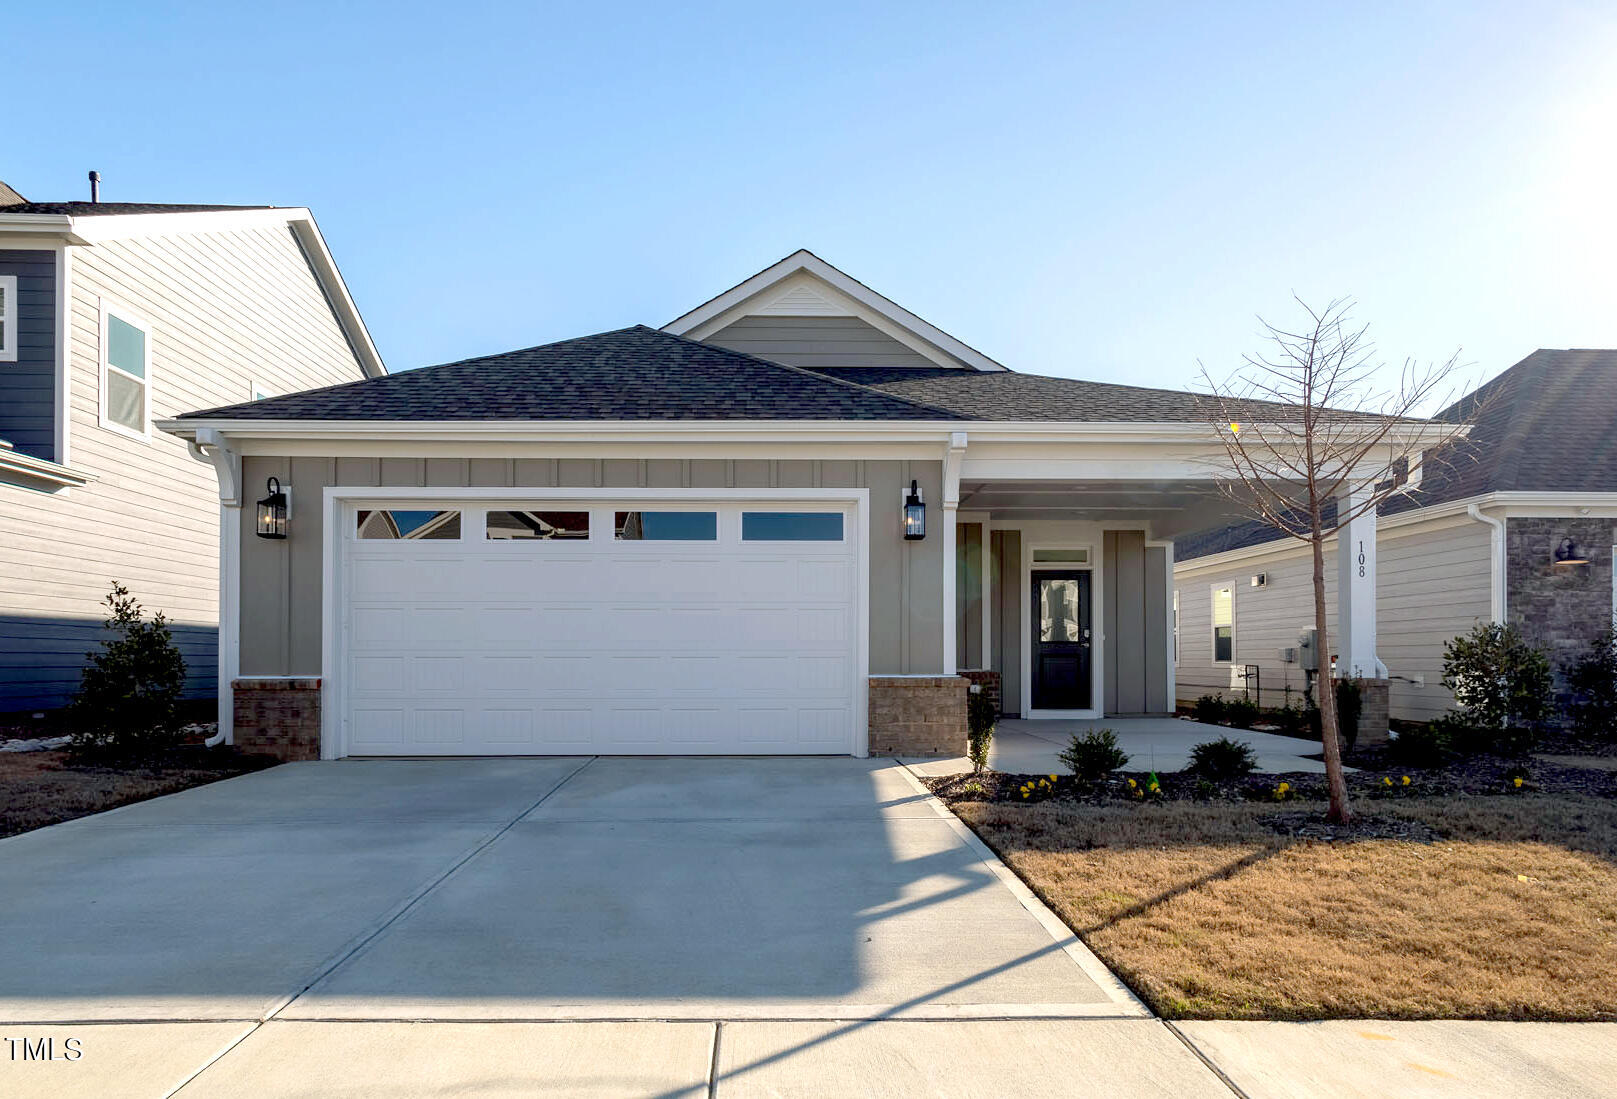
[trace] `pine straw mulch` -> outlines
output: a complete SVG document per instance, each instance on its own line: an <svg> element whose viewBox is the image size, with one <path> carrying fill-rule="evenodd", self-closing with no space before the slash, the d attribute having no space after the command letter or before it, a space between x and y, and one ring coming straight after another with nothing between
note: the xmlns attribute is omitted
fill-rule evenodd
<svg viewBox="0 0 1617 1099"><path fill-rule="evenodd" d="M1175 800L1139 804L1052 798L1031 804L956 800L952 808L1156 1011L1171 1018L1316 1019L1349 1017L1617 1020L1617 800L1528 794L1486 796L1414 797L1359 802L1355 826L1339 830L1323 822L1324 804Z"/></svg>

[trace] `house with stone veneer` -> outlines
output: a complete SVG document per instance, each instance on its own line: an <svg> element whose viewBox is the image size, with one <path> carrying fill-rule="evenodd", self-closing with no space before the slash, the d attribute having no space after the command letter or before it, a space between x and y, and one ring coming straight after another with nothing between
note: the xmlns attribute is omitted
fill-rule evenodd
<svg viewBox="0 0 1617 1099"><path fill-rule="evenodd" d="M101 638L108 584L118 579L151 611L165 612L187 664L186 694L203 699L216 694L221 512L214 477L189 455L186 441L153 428L153 422L202 405L242 402L386 373L312 215L307 209L109 202L32 202L0 183L0 714L48 710L66 703L76 689L86 654Z"/></svg>
<svg viewBox="0 0 1617 1099"><path fill-rule="evenodd" d="M385 755L618 754L854 754L963 751L967 678L999 692L1005 712L1035 719L1171 712L1175 696L1171 599L1174 537L1224 518L1208 482L1224 448L1191 394L1013 371L808 252L798 251L658 328L639 326L264 400L186 412L161 424L214 465L223 509L220 722L235 743L297 758ZM284 527L258 521L272 481L290 493ZM1393 428L1398 439L1417 444L1432 428L1417 420ZM1254 415L1292 417L1287 406L1253 405ZM1373 627L1347 640L1373 654Z"/></svg>
<svg viewBox="0 0 1617 1099"><path fill-rule="evenodd" d="M1547 650L1559 680L1562 665L1613 623L1617 510L1617 351L1540 349L1437 415L1436 420L1471 423L1469 435L1427 456L1419 486L1382 506L1372 554L1379 658L1385 663L1391 717L1429 721L1452 707L1453 697L1441 685L1444 642L1487 622L1510 623ZM1182 703L1208 693L1249 693L1271 706L1299 698L1304 676L1298 663L1285 659L1313 620L1311 574L1306 547L1248 522L1194 534L1178 540L1173 592L1177 627L1177 694ZM1336 621L1338 570L1327 570L1329 620Z"/></svg>

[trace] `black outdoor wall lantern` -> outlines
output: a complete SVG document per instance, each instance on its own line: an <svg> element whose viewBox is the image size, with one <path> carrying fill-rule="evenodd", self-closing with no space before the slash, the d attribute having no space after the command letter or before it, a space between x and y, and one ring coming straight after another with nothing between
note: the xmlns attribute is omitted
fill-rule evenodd
<svg viewBox="0 0 1617 1099"><path fill-rule="evenodd" d="M1584 565L1589 565L1589 559L1580 551L1572 537L1568 536L1557 547L1554 552L1553 567L1559 568Z"/></svg>
<svg viewBox="0 0 1617 1099"><path fill-rule="evenodd" d="M916 480L912 480L903 507L903 527L905 540L924 540L926 524L925 506Z"/></svg>
<svg viewBox="0 0 1617 1099"><path fill-rule="evenodd" d="M287 497L277 478L272 476L268 478L266 487L269 495L258 501L256 533L260 537L272 539L285 539L287 535Z"/></svg>

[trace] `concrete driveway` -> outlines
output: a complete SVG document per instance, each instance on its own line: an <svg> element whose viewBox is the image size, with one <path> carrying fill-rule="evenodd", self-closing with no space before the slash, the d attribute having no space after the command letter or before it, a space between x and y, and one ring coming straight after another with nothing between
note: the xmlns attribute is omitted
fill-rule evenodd
<svg viewBox="0 0 1617 1099"><path fill-rule="evenodd" d="M1009 1087L1032 1096L1068 1094L1074 1078L1193 1096L1228 1094L1194 1054L1146 1012L899 764L847 759L629 759L345 761L291 764L0 842L0 1095L480 1095L491 1094L644 1095L972 1094Z"/></svg>

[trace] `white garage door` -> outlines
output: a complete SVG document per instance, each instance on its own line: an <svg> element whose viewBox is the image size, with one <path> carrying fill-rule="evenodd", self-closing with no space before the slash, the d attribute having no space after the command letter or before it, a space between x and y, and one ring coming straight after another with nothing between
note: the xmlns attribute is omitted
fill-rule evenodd
<svg viewBox="0 0 1617 1099"><path fill-rule="evenodd" d="M855 698L866 682L857 660L857 511L852 505L803 503L583 502L561 500L350 506L343 513L341 605L343 745L349 755L847 753L857 751Z"/></svg>

